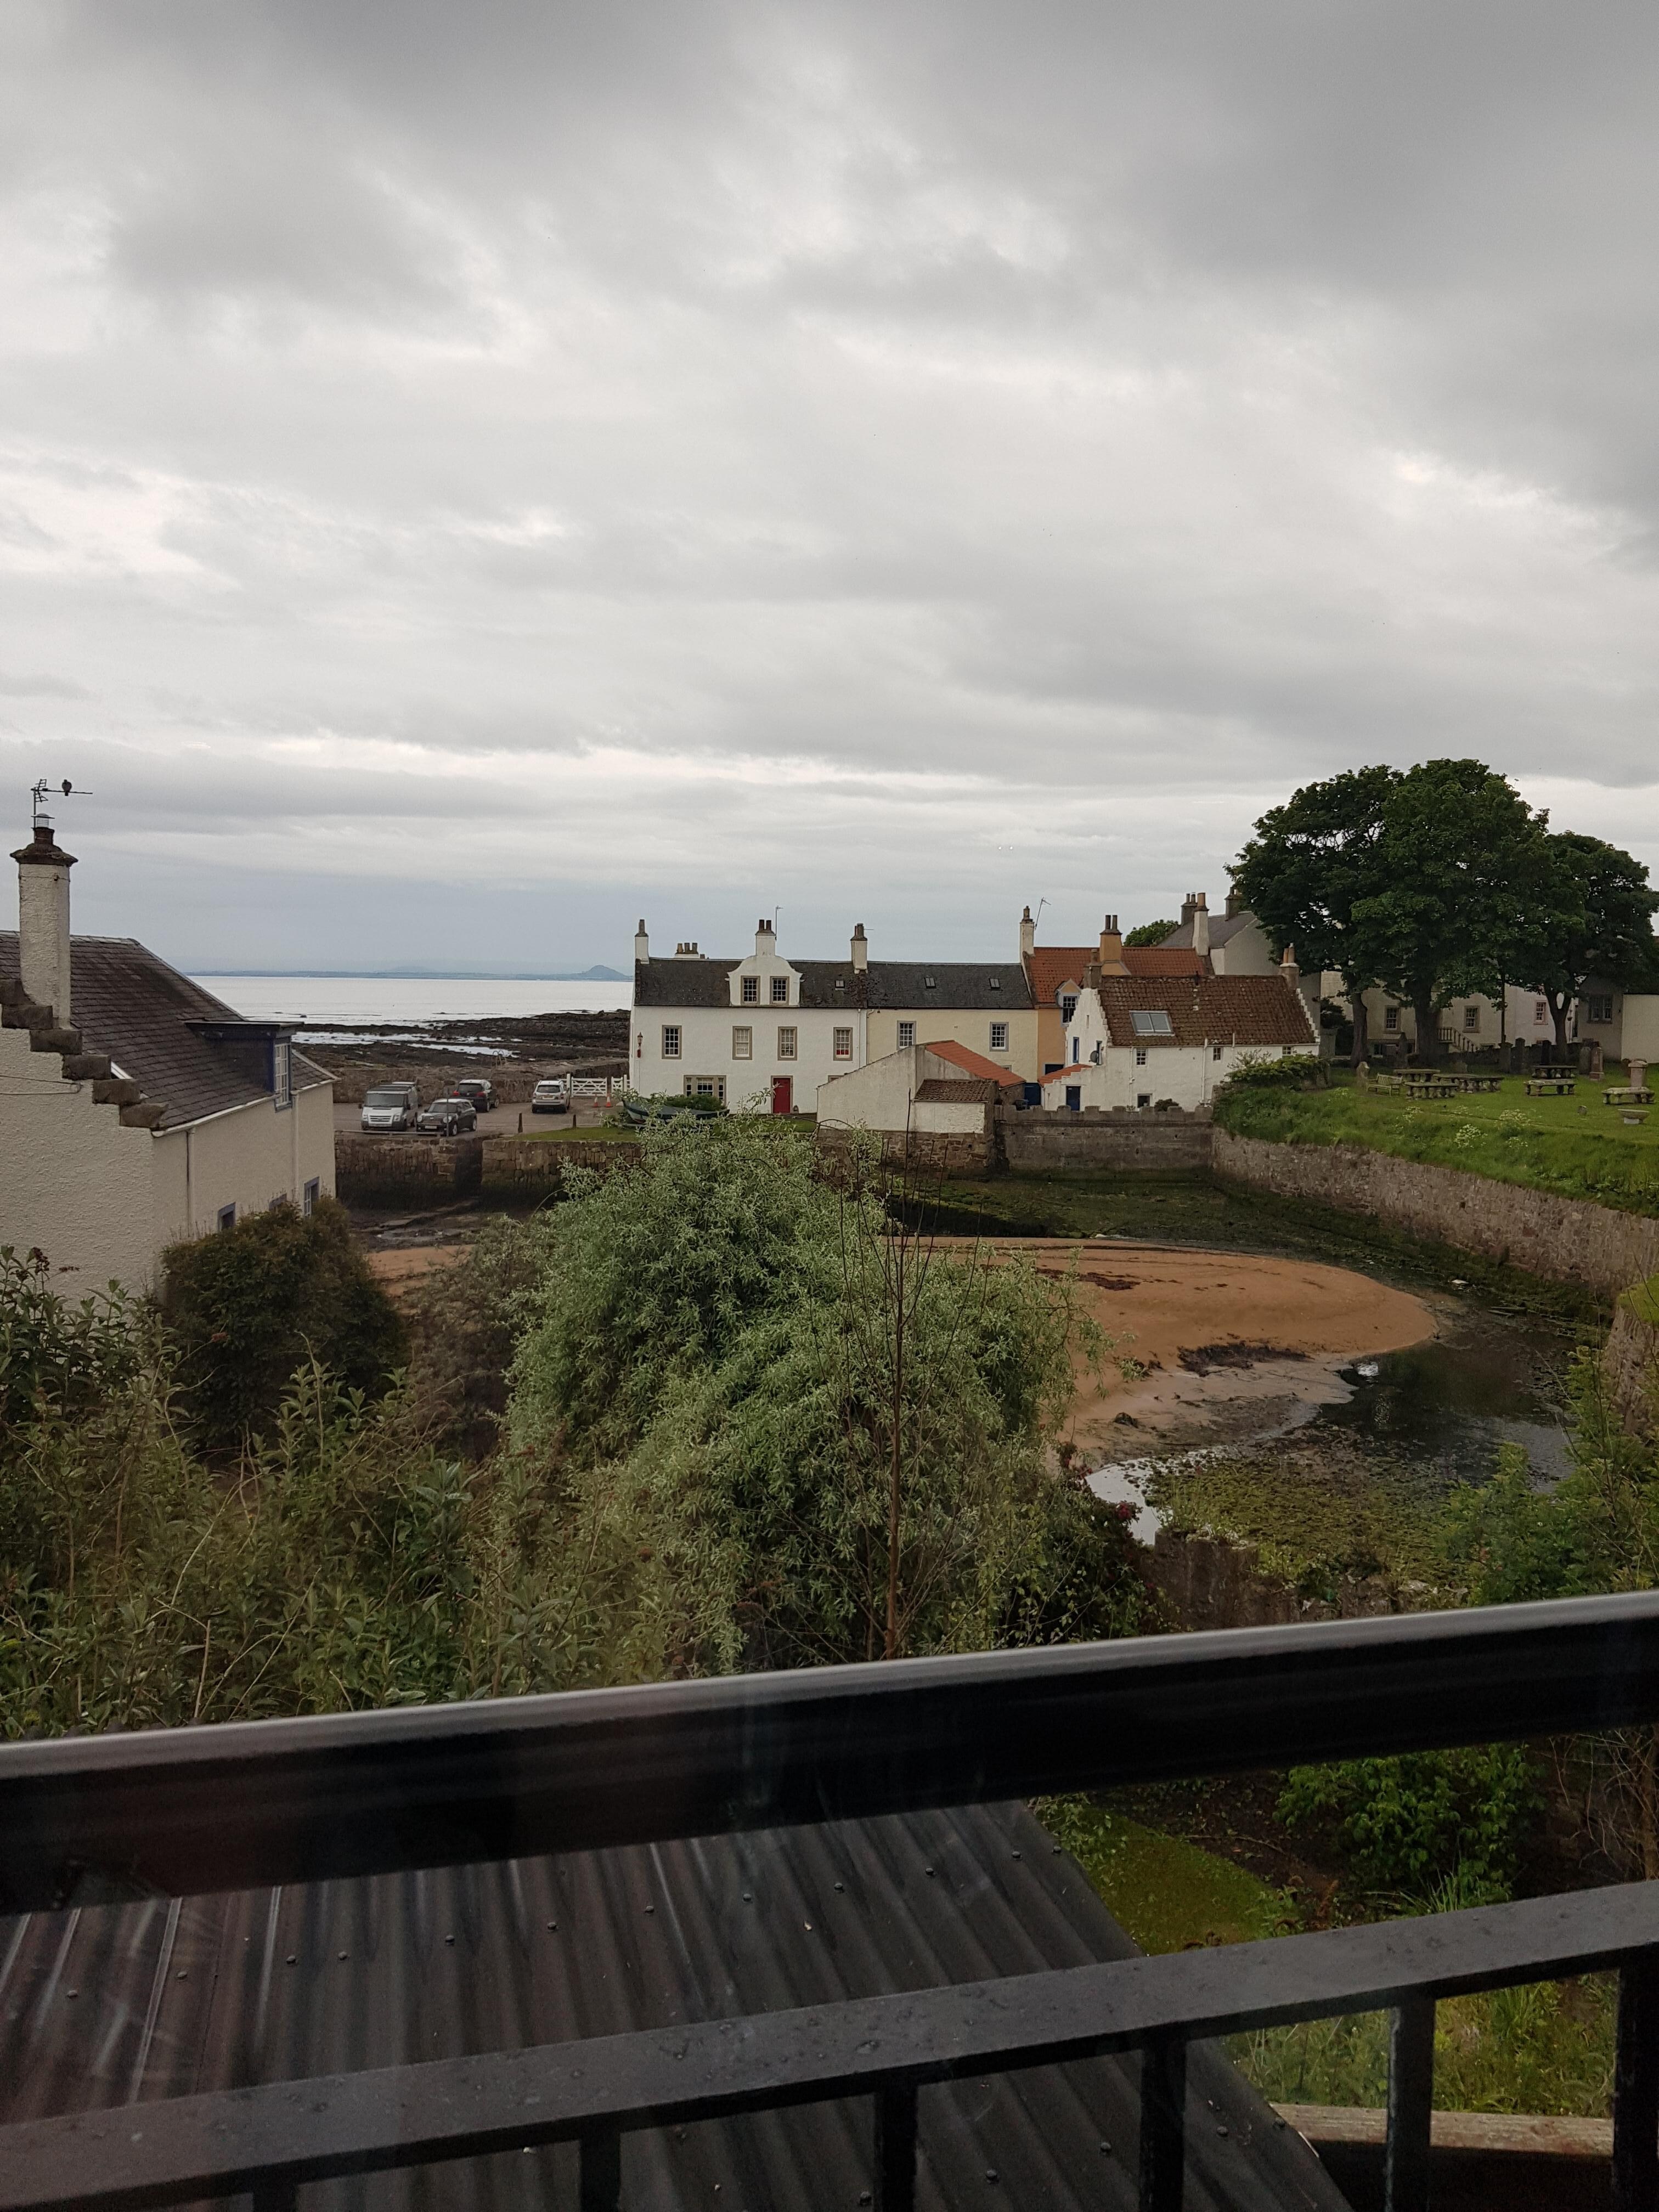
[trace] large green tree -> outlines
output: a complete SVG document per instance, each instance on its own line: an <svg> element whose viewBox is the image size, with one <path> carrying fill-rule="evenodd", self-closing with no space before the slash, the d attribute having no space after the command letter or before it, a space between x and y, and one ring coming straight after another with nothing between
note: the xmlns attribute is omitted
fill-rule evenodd
<svg viewBox="0 0 1659 2212"><path fill-rule="evenodd" d="M1539 906L1556 896L1561 879L1551 855L1547 815L1531 809L1505 778L1476 760L1446 760L1421 763L1398 777L1387 795L1375 854L1380 887L1354 902L1352 919L1377 982L1413 1006L1419 1057L1437 1058L1439 1015L1450 999L1480 991L1499 998L1535 925Z"/></svg>
<svg viewBox="0 0 1659 2212"><path fill-rule="evenodd" d="M1565 1054L1569 1012L1590 979L1604 980L1621 988L1654 988L1659 966L1651 916L1659 907L1659 895L1649 887L1648 868L1627 853L1592 836L1561 831L1548 838L1551 875L1548 896L1538 902L1525 927L1521 980L1547 999L1553 1017L1558 1052Z"/></svg>
<svg viewBox="0 0 1659 2212"><path fill-rule="evenodd" d="M1364 993L1381 980L1377 955L1354 915L1357 904L1379 896L1388 886L1381 857L1388 801L1402 778L1393 768L1375 765L1298 788L1290 800L1261 817L1232 872L1234 886L1278 948L1293 945L1304 968L1339 972L1354 1011L1353 1059L1357 1064L1367 1050Z"/></svg>

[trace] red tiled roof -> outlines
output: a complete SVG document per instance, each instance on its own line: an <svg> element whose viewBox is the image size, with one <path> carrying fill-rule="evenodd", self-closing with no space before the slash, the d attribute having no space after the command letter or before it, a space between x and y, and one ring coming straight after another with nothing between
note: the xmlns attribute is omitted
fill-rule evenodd
<svg viewBox="0 0 1659 2212"><path fill-rule="evenodd" d="M1085 967L1098 957L1098 945L1079 947L1038 947L1025 963L1033 999L1039 1005L1054 1006L1063 986L1080 985ZM1132 977L1199 976L1208 971L1203 957L1191 951L1158 946L1124 947L1123 958Z"/></svg>
<svg viewBox="0 0 1659 2212"><path fill-rule="evenodd" d="M1015 1072L994 1062L959 1043L951 1041L930 1042L923 1047L926 1051L961 1068L973 1078L993 1080L1001 1086L1019 1086L1024 1079Z"/></svg>
<svg viewBox="0 0 1659 2212"><path fill-rule="evenodd" d="M925 1080L919 1085L915 1095L918 1102L939 1102L987 1104L994 1103L1001 1087L987 1079L951 1079L932 1078Z"/></svg>
<svg viewBox="0 0 1659 2212"><path fill-rule="evenodd" d="M1279 974L1264 975L1202 976L1192 978L1103 977L1098 992L1114 1046L1151 1046L1219 1044L1311 1048L1317 1042L1302 999ZM1133 1009L1163 1009L1170 1017L1174 1036L1163 1039L1134 1035L1130 1016Z"/></svg>

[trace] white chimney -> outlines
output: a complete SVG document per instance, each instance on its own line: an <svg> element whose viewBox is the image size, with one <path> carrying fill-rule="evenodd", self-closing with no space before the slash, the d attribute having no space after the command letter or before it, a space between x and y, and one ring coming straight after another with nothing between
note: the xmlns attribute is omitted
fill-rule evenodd
<svg viewBox="0 0 1659 2212"><path fill-rule="evenodd" d="M649 941L644 919L641 918L638 923L635 941L635 957L636 963L649 963Z"/></svg>
<svg viewBox="0 0 1659 2212"><path fill-rule="evenodd" d="M1019 949L1022 960L1029 960L1035 952L1035 922L1028 902L1024 910L1019 927Z"/></svg>
<svg viewBox="0 0 1659 2212"><path fill-rule="evenodd" d="M772 924L764 916L757 922L756 939L756 955L772 955L775 950L775 932Z"/></svg>
<svg viewBox="0 0 1659 2212"><path fill-rule="evenodd" d="M50 819L36 810L33 842L12 854L19 866L19 922L21 981L29 1000L52 1006L58 1028L71 1025L70 870L76 861L56 845Z"/></svg>
<svg viewBox="0 0 1659 2212"><path fill-rule="evenodd" d="M854 972L865 972L868 966L868 945L864 925L860 922L854 926L851 940L851 963Z"/></svg>

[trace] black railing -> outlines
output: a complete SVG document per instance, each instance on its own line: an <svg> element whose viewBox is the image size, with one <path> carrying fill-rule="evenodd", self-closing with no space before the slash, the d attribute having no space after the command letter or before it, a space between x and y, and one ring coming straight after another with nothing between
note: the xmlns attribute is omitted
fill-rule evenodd
<svg viewBox="0 0 1659 2212"><path fill-rule="evenodd" d="M1659 1718L1659 1595L836 1669L459 1706L13 1746L0 1749L0 1896L12 1911L68 1903L90 1877L181 1893L1005 1798L1048 1790L1648 1723ZM1659 1885L1633 1884L1374 1927L1005 1978L732 2021L228 2092L19 2124L0 2131L0 2212L165 2205L251 2192L259 2212L292 2205L301 2184L560 2141L580 2142L581 2212L621 2204L621 2136L641 2128L854 2095L872 2100L872 2194L886 2212L913 2203L918 2093L950 2078L1139 2049L1142 2055L1140 2199L1148 2212L1174 2212L1182 2201L1185 2055L1188 2042L1255 2027L1385 2008L1394 2012L1386 2186L1392 2212L1426 2206L1435 2002L1451 1995L1619 1967L1613 2200L1622 2212L1659 2207Z"/></svg>

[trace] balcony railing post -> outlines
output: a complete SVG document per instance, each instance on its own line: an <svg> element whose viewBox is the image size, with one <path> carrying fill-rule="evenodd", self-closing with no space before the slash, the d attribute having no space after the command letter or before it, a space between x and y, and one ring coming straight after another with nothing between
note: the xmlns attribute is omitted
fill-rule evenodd
<svg viewBox="0 0 1659 2212"><path fill-rule="evenodd" d="M912 2082L889 2082L878 2091L874 2100L875 2212L914 2212L917 2148L917 2089Z"/></svg>
<svg viewBox="0 0 1659 2212"><path fill-rule="evenodd" d="M607 2128L582 2135L580 2140L579 2212L621 2212L621 2133Z"/></svg>
<svg viewBox="0 0 1659 2212"><path fill-rule="evenodd" d="M1435 2002L1431 1997L1413 1995L1401 2003L1392 2015L1385 2166L1385 2212L1426 2212L1429 2203L1431 2136L1433 2094Z"/></svg>
<svg viewBox="0 0 1659 2212"><path fill-rule="evenodd" d="M1620 1978L1614 2077L1612 2203L1615 2212L1659 2212L1659 1952L1649 1949L1631 1955L1622 1967Z"/></svg>
<svg viewBox="0 0 1659 2212"><path fill-rule="evenodd" d="M1165 2034L1149 2042L1143 2050L1141 2076L1139 2212L1182 2212L1184 2195L1187 2046L1183 2038Z"/></svg>

